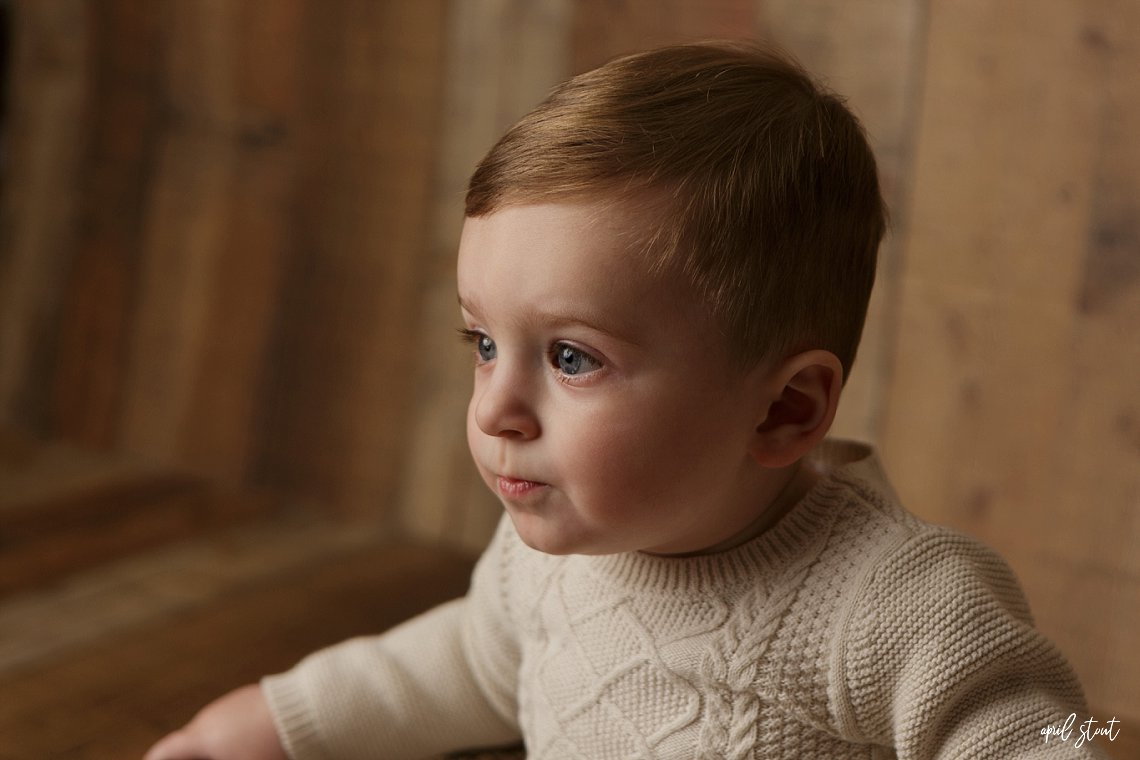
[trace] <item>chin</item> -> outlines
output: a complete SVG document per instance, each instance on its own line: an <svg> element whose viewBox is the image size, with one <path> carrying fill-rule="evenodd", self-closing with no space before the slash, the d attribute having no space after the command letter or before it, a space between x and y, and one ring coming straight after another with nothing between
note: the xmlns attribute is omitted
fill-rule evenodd
<svg viewBox="0 0 1140 760"><path fill-rule="evenodd" d="M516 523L516 529L523 542L532 549L550 555L561 556L585 553L578 549L571 543L562 538L543 535L537 535L532 532L519 530Z"/></svg>
<svg viewBox="0 0 1140 760"><path fill-rule="evenodd" d="M580 541L573 540L568 533L546 523L543 519L531 514L517 512L508 507L508 513L521 540L530 548L546 554L561 556L573 554L594 554Z"/></svg>

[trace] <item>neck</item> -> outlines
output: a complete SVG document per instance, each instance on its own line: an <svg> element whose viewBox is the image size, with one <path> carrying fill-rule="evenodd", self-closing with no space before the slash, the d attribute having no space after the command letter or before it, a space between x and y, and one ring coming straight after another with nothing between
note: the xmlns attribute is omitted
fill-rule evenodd
<svg viewBox="0 0 1140 760"><path fill-rule="evenodd" d="M742 528L734 532L726 538L706 548L686 553L654 555L680 558L712 554L731 550L756 538L772 527L798 503L802 500L820 477L818 470L809 463L798 462L787 469L786 476L775 495L757 515Z"/></svg>

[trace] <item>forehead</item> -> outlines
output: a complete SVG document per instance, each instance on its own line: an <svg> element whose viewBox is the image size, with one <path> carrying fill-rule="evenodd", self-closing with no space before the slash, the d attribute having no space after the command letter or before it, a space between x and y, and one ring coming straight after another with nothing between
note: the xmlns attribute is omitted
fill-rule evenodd
<svg viewBox="0 0 1140 760"><path fill-rule="evenodd" d="M671 274L652 272L640 248L644 223L619 203L551 203L508 206L486 216L466 219L461 238L457 271L460 301L477 310L501 309L507 304L549 312L586 310L608 322L637 323L654 310L665 309L672 314L695 307L690 290Z"/></svg>

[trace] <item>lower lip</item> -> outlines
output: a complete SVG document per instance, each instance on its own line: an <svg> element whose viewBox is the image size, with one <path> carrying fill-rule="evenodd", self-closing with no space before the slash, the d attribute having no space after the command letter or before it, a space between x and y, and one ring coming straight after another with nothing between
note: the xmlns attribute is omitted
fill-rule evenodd
<svg viewBox="0 0 1140 760"><path fill-rule="evenodd" d="M545 486L545 484L526 480L520 480L499 476L497 479L497 485L499 493L505 498L512 499L516 499L524 497L537 491Z"/></svg>

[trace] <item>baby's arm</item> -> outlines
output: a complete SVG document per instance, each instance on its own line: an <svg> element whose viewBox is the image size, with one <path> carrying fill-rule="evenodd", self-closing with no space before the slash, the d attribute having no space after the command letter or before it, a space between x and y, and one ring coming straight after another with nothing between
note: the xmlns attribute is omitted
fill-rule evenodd
<svg viewBox="0 0 1140 760"><path fill-rule="evenodd" d="M1099 748L1087 743L1078 749L1076 742L1044 741L1041 729L1064 722L1071 713L1087 714L1079 682L1060 652L1033 626L1024 596L1008 566L994 553L974 540L942 530L913 538L893 553L869 578L848 622L842 680L846 685L846 731L865 741L893 746L899 758L1100 758Z"/></svg>
<svg viewBox="0 0 1140 760"><path fill-rule="evenodd" d="M508 619L502 582L508 574L505 546L511 531L504 521L476 567L468 595L411 620L378 637L354 639L308 657L290 672L262 680L261 684L285 748L292 758L387 758L424 757L472 747L518 742L516 690L519 659L515 628Z"/></svg>
<svg viewBox="0 0 1140 760"><path fill-rule="evenodd" d="M480 647L479 623L467 618L473 600L469 597L443 605L380 636L354 639L310 656L290 672L262 680L262 686L289 756L296 758L409 758L431 756L469 747L515 743L520 737L514 717L513 678L509 689L498 690L485 671L490 668L512 675L518 664L507 661L494 669L495 657Z"/></svg>
<svg viewBox="0 0 1140 760"><path fill-rule="evenodd" d="M500 583L504 570L500 552L504 533L501 529L477 567L468 596L438 607L379 636L351 640L312 655L290 671L233 693L209 705L185 728L158 743L145 760L181 760L185 758L263 760L326 758L418 757L477 746L513 743L520 738L515 717L515 675L519 661L512 627L506 620Z"/></svg>
<svg viewBox="0 0 1140 760"><path fill-rule="evenodd" d="M395 758L429 756L456 749L511 743L519 736L510 719L489 706L478 680L471 672L461 630L466 598L439 607L381 636L355 639L311 655L292 671L231 692L204 708L186 727L161 740L144 760L285 760L289 758L367 758L379 756Z"/></svg>

